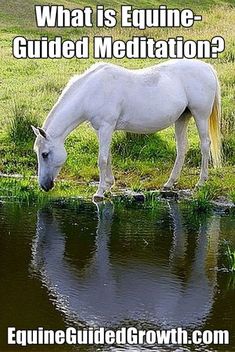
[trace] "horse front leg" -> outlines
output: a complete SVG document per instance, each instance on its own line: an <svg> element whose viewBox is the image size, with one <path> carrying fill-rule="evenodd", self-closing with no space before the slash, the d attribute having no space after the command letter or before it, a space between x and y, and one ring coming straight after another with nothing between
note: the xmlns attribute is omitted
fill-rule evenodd
<svg viewBox="0 0 235 352"><path fill-rule="evenodd" d="M112 170L111 159L112 161L111 154L111 147L110 149L107 165L106 174L105 183L106 181L106 186L107 190L111 188L114 185L115 181L115 180Z"/></svg>
<svg viewBox="0 0 235 352"><path fill-rule="evenodd" d="M109 166L111 170L111 160L109 160L110 156L110 148L113 130L111 126L106 124L100 128L98 132L99 144L99 151L98 164L100 177L99 182L99 186L97 192L94 194L93 199L95 201L99 201L103 200L104 196L104 193L107 189L107 176L109 179L110 175L108 173L107 175L107 170L108 166Z"/></svg>

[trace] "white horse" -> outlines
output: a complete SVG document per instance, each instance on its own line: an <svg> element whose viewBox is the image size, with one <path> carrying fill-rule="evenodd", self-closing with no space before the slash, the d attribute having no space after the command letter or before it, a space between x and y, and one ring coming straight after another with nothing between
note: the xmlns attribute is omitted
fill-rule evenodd
<svg viewBox="0 0 235 352"><path fill-rule="evenodd" d="M170 178L164 186L166 188L172 188L179 177L184 161L187 148L187 127L191 115L194 117L200 137L202 158L200 178L197 185L202 185L208 177L208 162L210 154L210 143L213 162L216 168L221 165L220 114L220 91L219 82L215 70L210 65L198 60L172 60L148 68L137 70L131 70L111 64L106 63L96 64L83 74L75 77L69 82L41 128L32 127L37 137L34 146L38 159L38 176L40 185L46 192L53 187L54 181L66 159L66 152L64 146L64 142L69 133L84 121L89 121L97 133L99 140L99 162L100 180L98 189L94 197L99 199L104 197L104 192L111 188L114 182L111 166L110 146L113 132L119 130L146 134L161 130L175 124L175 132L177 147L177 157Z"/></svg>

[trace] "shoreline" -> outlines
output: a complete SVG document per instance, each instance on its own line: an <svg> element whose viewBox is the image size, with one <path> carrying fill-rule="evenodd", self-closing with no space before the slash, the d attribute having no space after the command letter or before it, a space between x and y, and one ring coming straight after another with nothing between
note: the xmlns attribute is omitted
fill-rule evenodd
<svg viewBox="0 0 235 352"><path fill-rule="evenodd" d="M48 193L42 192L38 187L36 182L37 176L32 176L26 177L20 174L8 174L0 173L0 186L2 181L4 184L2 188L0 187L0 202L4 203L10 200L20 201L24 202L25 200L29 203L37 203L41 200L46 200L50 201L57 200L73 200L92 201L92 195L99 182L89 182L64 179L59 179L54 190ZM232 210L235 208L235 204L227 195L222 195L210 198L202 193L202 197L199 193L206 185L199 189L180 189L164 190L159 188L146 190L136 190L126 187L121 187L115 186L113 190L107 194L107 196L100 202L107 201L114 201L121 202L126 201L134 204L150 202L173 201L180 202L185 201L197 206L199 211L211 209L224 212Z"/></svg>

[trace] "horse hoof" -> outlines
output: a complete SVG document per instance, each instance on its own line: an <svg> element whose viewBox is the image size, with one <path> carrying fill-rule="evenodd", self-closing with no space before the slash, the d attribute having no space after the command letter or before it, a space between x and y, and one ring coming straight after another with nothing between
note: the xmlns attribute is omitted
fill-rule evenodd
<svg viewBox="0 0 235 352"><path fill-rule="evenodd" d="M163 186L162 191L163 192L168 192L173 190L174 188L174 186Z"/></svg>
<svg viewBox="0 0 235 352"><path fill-rule="evenodd" d="M93 196L93 200L95 203L102 202L104 200L104 196L102 195L94 194Z"/></svg>

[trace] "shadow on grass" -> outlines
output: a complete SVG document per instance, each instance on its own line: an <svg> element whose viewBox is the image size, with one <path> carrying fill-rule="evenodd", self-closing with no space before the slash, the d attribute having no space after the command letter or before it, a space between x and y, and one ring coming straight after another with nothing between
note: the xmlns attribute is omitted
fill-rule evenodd
<svg viewBox="0 0 235 352"><path fill-rule="evenodd" d="M167 141L162 139L158 134L142 135L131 133L119 133L114 137L112 147L112 151L114 155L123 158L130 158L133 160L147 160L156 162L160 159L166 161L170 161L174 160L175 156L175 151L168 145Z"/></svg>

